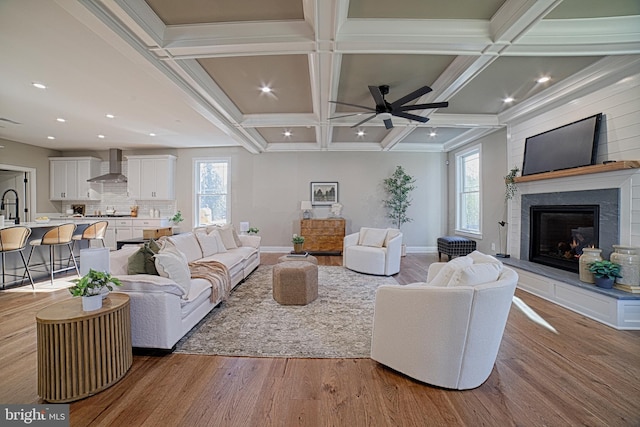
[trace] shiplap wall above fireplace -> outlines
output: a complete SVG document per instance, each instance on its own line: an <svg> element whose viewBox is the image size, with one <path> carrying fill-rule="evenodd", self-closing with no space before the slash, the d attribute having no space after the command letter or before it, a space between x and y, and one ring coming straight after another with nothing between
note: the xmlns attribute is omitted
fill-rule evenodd
<svg viewBox="0 0 640 427"><path fill-rule="evenodd" d="M608 160L640 160L640 80L640 75L625 78L607 88L595 92L545 112L534 118L510 126L508 133L508 166L522 166L525 140L528 137L601 112L604 114L598 150L598 163ZM508 235L508 247L511 255L520 259L520 246L521 226L520 215L522 194L546 193L614 188L620 189L620 227L619 244L640 246L640 169L627 169L616 171L573 176L518 183L518 194L509 202L508 211L509 230Z"/></svg>

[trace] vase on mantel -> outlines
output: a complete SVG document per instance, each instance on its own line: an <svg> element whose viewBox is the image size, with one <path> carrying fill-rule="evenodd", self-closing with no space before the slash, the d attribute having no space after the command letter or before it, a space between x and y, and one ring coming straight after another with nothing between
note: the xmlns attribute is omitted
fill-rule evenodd
<svg viewBox="0 0 640 427"><path fill-rule="evenodd" d="M579 277L580 281L588 283L595 283L594 276L589 270L589 264L595 261L601 261L602 259L601 254L602 250L597 248L583 248L583 252L579 259Z"/></svg>
<svg viewBox="0 0 640 427"><path fill-rule="evenodd" d="M610 261L621 265L620 275L623 277L615 279L617 284L636 286L640 286L640 248L636 247L619 245L613 245L614 251L610 257Z"/></svg>

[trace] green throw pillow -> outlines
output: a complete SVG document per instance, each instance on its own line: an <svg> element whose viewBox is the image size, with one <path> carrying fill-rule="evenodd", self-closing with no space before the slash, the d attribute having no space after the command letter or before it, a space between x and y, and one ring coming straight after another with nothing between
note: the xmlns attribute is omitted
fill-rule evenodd
<svg viewBox="0 0 640 427"><path fill-rule="evenodd" d="M155 265L154 255L158 252L160 248L156 242L151 240L141 247L139 251L136 252L128 258L128 266L127 270L129 275L142 274L158 275Z"/></svg>

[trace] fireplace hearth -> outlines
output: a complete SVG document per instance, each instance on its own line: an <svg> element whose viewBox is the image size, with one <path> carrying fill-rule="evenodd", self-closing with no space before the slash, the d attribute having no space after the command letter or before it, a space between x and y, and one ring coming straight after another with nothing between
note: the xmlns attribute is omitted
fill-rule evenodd
<svg viewBox="0 0 640 427"><path fill-rule="evenodd" d="M598 247L599 241L599 205L535 205L530 207L530 237L529 260L534 262L569 271L578 272L579 266L579 259L582 254L583 248L592 247Z"/></svg>

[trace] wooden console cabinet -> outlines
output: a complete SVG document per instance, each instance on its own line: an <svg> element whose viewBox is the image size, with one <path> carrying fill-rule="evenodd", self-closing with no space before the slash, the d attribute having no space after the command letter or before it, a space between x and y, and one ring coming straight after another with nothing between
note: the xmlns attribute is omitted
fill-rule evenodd
<svg viewBox="0 0 640 427"><path fill-rule="evenodd" d="M336 218L334 219L305 219L301 220L301 234L305 239L303 249L312 254L316 253L323 254L335 254L340 255L342 252L345 233L345 219Z"/></svg>

